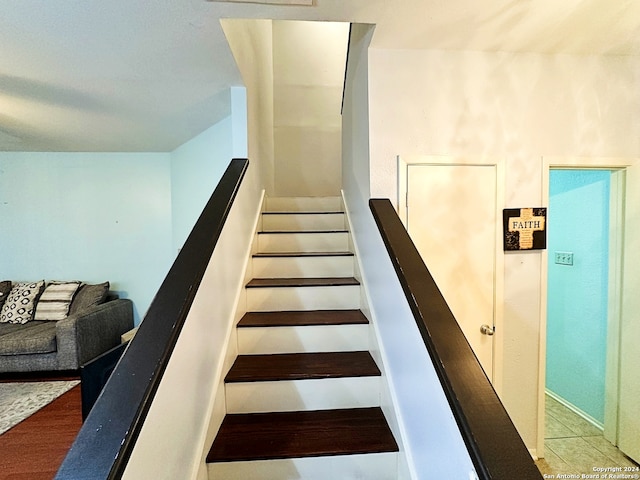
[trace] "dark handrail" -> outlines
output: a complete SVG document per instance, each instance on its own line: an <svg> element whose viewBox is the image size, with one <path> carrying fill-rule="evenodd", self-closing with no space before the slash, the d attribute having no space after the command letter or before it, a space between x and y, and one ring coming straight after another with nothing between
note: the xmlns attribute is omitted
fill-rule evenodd
<svg viewBox="0 0 640 480"><path fill-rule="evenodd" d="M419 329L480 480L501 480L505 479L538 480L542 477L525 445L477 359L451 311L391 203L388 199L370 199L370 207Z"/></svg>
<svg viewBox="0 0 640 480"><path fill-rule="evenodd" d="M344 110L345 95L346 93L348 72L349 56L351 48L351 36L353 28L353 23L350 23L347 44L347 49L345 59L345 67L344 74L342 95L341 104L341 110L340 114L342 115Z"/></svg>
<svg viewBox="0 0 640 480"><path fill-rule="evenodd" d="M227 168L152 302L138 331L110 378L75 440L55 478L59 480L95 480L116 479L122 476L173 350L185 321L198 288L248 166L248 159L234 159Z"/></svg>

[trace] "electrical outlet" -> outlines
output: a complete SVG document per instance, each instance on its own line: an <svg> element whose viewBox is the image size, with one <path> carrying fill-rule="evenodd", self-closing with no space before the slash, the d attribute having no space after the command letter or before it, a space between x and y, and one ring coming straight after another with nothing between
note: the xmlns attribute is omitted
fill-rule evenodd
<svg viewBox="0 0 640 480"><path fill-rule="evenodd" d="M573 252L555 252L555 264L566 265L573 265Z"/></svg>

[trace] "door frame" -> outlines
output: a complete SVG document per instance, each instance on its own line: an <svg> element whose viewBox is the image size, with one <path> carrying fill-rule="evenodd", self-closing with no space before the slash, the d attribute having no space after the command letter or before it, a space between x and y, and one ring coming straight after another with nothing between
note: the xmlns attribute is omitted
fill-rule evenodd
<svg viewBox="0 0 640 480"><path fill-rule="evenodd" d="M403 224L407 227L408 168L410 165L439 166L494 166L496 173L496 188L495 197L496 213L494 263L494 313L493 360L492 385L498 395L502 396L503 378L503 357L504 353L503 342L504 280L504 262L501 219L505 192L505 175L504 160L501 158L463 155L459 156L441 155L405 155L397 157L398 182L397 187L397 212Z"/></svg>
<svg viewBox="0 0 640 480"><path fill-rule="evenodd" d="M555 169L606 170L611 171L610 196L609 245L609 283L608 306L605 387L605 422L604 435L613 445L617 444L618 430L619 367L620 349L620 334L622 322L622 306L624 238L626 169L632 165L632 160L627 158L605 157L575 157L543 156L542 161L542 199L544 208L549 206L550 170ZM547 316L548 288L548 250L542 250L541 267L540 322L538 382L538 405L537 452L542 452L544 457L545 416Z"/></svg>

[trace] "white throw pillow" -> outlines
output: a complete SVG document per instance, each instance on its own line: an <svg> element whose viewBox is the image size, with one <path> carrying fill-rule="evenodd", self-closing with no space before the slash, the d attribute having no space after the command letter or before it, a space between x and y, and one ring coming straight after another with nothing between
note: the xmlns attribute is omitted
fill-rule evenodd
<svg viewBox="0 0 640 480"><path fill-rule="evenodd" d="M24 324L33 319L35 311L35 306L38 299L44 288L44 280L38 282L26 283L24 282L15 284L9 293L0 313L0 323L5 323Z"/></svg>

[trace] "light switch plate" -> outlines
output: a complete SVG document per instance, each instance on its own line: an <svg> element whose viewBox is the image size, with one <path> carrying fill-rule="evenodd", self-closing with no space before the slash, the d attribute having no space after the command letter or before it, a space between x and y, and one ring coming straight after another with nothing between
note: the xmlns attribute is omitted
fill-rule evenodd
<svg viewBox="0 0 640 480"><path fill-rule="evenodd" d="M555 258L554 256L555 264L566 265L573 265L573 252L555 252Z"/></svg>

